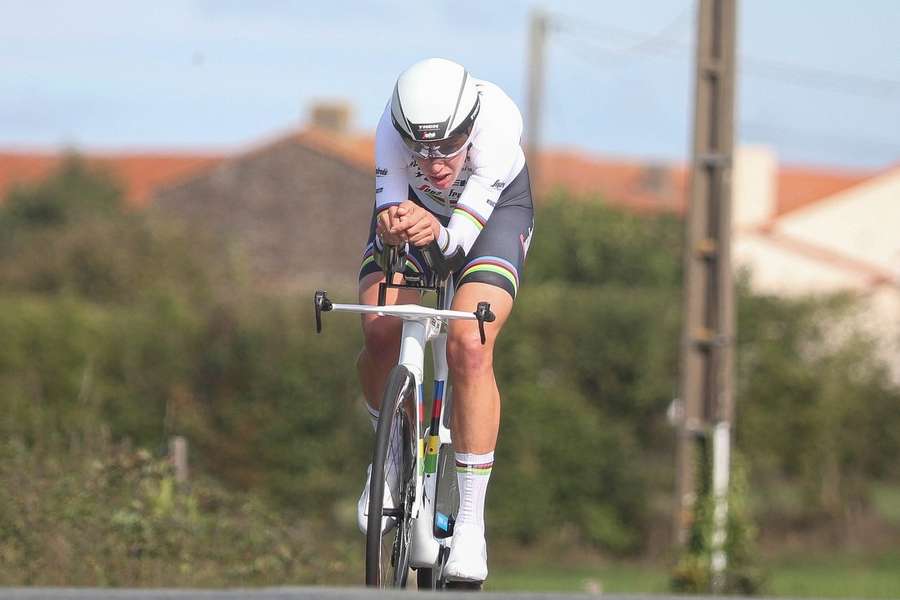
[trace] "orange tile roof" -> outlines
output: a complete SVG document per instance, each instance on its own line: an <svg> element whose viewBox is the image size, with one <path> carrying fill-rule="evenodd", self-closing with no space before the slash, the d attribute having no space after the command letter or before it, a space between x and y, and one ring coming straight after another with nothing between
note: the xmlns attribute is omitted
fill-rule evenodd
<svg viewBox="0 0 900 600"><path fill-rule="evenodd" d="M684 212L687 189L687 176L684 168L663 163L593 156L572 150L549 150L539 155L536 173L537 197L545 197L558 188L564 190L581 199L603 198L607 202L645 212Z"/></svg>
<svg viewBox="0 0 900 600"><path fill-rule="evenodd" d="M316 129L307 129L296 134L294 138L305 144L321 151L333 153L369 172L374 173L374 136L367 135L337 136L331 133Z"/></svg>
<svg viewBox="0 0 900 600"><path fill-rule="evenodd" d="M546 198L556 189L567 189L576 199L587 200L599 197L610 203L644 212L684 212L687 203L689 172L687 165L598 156L575 150L555 149L541 153L535 174L540 178L536 182L537 198ZM127 200L134 206L145 206L154 189L192 175L229 157L223 154L151 153L110 154L88 154L91 162L115 172L125 184ZM858 171L790 166L782 166L778 174L778 199L775 218L857 184L874 175L875 171ZM273 145L298 141L317 151L335 156L361 169L372 170L374 165L374 137L370 135L339 135L316 129L306 129L282 135L229 156L235 159L260 151ZM13 183L34 181L47 174L59 161L59 154L0 152L0 200Z"/></svg>
<svg viewBox="0 0 900 600"><path fill-rule="evenodd" d="M220 161L222 155L174 153L141 153L111 154L87 154L89 164L113 173L124 186L126 200L130 205L140 207L148 202L154 189L161 185L188 176ZM49 174L60 162L63 155L59 153L15 152L0 152L0 201L14 185L34 182Z"/></svg>
<svg viewBox="0 0 900 600"><path fill-rule="evenodd" d="M875 175L876 171L854 171L835 169L814 168L794 166L784 166L779 169L777 187L777 204L775 218L856 185Z"/></svg>

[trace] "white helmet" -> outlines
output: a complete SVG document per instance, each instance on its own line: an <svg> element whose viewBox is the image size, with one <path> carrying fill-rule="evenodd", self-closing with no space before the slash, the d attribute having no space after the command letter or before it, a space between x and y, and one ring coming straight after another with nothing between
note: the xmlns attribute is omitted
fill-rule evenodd
<svg viewBox="0 0 900 600"><path fill-rule="evenodd" d="M400 75L395 86L391 103L392 122L410 151L424 158L447 158L457 154L466 148L480 107L479 95L472 78L460 64L444 59L432 58L415 63Z"/></svg>

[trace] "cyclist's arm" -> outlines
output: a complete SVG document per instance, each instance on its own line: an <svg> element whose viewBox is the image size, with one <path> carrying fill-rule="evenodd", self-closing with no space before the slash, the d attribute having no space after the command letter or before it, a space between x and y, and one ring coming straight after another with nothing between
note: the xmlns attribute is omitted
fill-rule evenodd
<svg viewBox="0 0 900 600"><path fill-rule="evenodd" d="M375 148L375 212L380 234L391 227L393 214L397 208L408 197L408 186L406 171L409 158L405 147L393 127L390 116L390 105L388 104L380 120L376 131ZM376 249L380 251L383 247L381 236L375 238ZM388 235L388 242L397 244L400 239L395 239Z"/></svg>
<svg viewBox="0 0 900 600"><path fill-rule="evenodd" d="M518 141L519 133L506 132L495 132L496 139L485 140L470 150L470 159L473 166L473 173L469 178L447 226L441 230L437 243L445 253L452 253L458 246L468 253L493 211L504 188L521 170L524 160Z"/></svg>
<svg viewBox="0 0 900 600"><path fill-rule="evenodd" d="M487 82L479 82L478 86L485 98L479 118L482 122L481 127L477 123L468 157L473 170L461 195L447 227L442 231L438 241L440 247L447 253L452 253L458 246L468 253L492 213L505 186L515 178L524 166L524 154L519 144L523 130L523 123L520 111L513 101L496 86Z"/></svg>

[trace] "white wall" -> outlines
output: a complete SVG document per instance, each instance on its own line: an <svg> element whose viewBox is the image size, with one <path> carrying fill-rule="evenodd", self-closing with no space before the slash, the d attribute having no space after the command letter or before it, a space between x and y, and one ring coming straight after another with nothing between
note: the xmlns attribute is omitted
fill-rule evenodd
<svg viewBox="0 0 900 600"><path fill-rule="evenodd" d="M732 184L732 219L734 227L752 227L765 224L774 216L777 204L777 158L772 147L757 145L749 145L736 148Z"/></svg>
<svg viewBox="0 0 900 600"><path fill-rule="evenodd" d="M752 275L751 285L756 291L780 295L793 295L827 293L850 290L862 294L860 312L854 320L855 325L878 339L882 357L891 368L894 381L900 383L900 167L780 218L768 234L757 227L768 222L775 209L775 159L772 153L760 148L744 148L738 155L733 191L735 198L732 256L735 268L750 268ZM889 280L881 285L873 286L874 275L880 275Z"/></svg>
<svg viewBox="0 0 900 600"><path fill-rule="evenodd" d="M748 268L752 275L751 284L754 290L765 293L780 295L796 295L822 293L832 293L848 289L863 290L870 279L866 276L798 253L775 243L765 235L751 232L738 232L733 241L732 258L735 269Z"/></svg>
<svg viewBox="0 0 900 600"><path fill-rule="evenodd" d="M843 191L819 202L789 214L778 221L777 229L794 237L827 247L847 256L865 261L896 277L900 274L900 167Z"/></svg>

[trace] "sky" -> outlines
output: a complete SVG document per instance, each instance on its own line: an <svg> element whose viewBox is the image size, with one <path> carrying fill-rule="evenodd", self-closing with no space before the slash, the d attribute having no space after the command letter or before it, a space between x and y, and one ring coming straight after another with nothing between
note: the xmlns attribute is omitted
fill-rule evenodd
<svg viewBox="0 0 900 600"><path fill-rule="evenodd" d="M694 0L568 1L504 0L309 2L278 0L161 0L157 2L0 0L0 149L76 147L91 150L236 151L304 126L310 106L318 100L345 100L354 107L353 129L372 132L400 71L423 57L442 56L463 63L475 76L501 85L525 113L527 76L527 36L531 11L541 9L549 20L541 136L547 146L575 148L594 153L659 160L683 160L689 155L694 81L692 45L696 7ZM882 168L900 160L900 0L739 0L737 141L771 145L783 162L853 168Z"/></svg>

